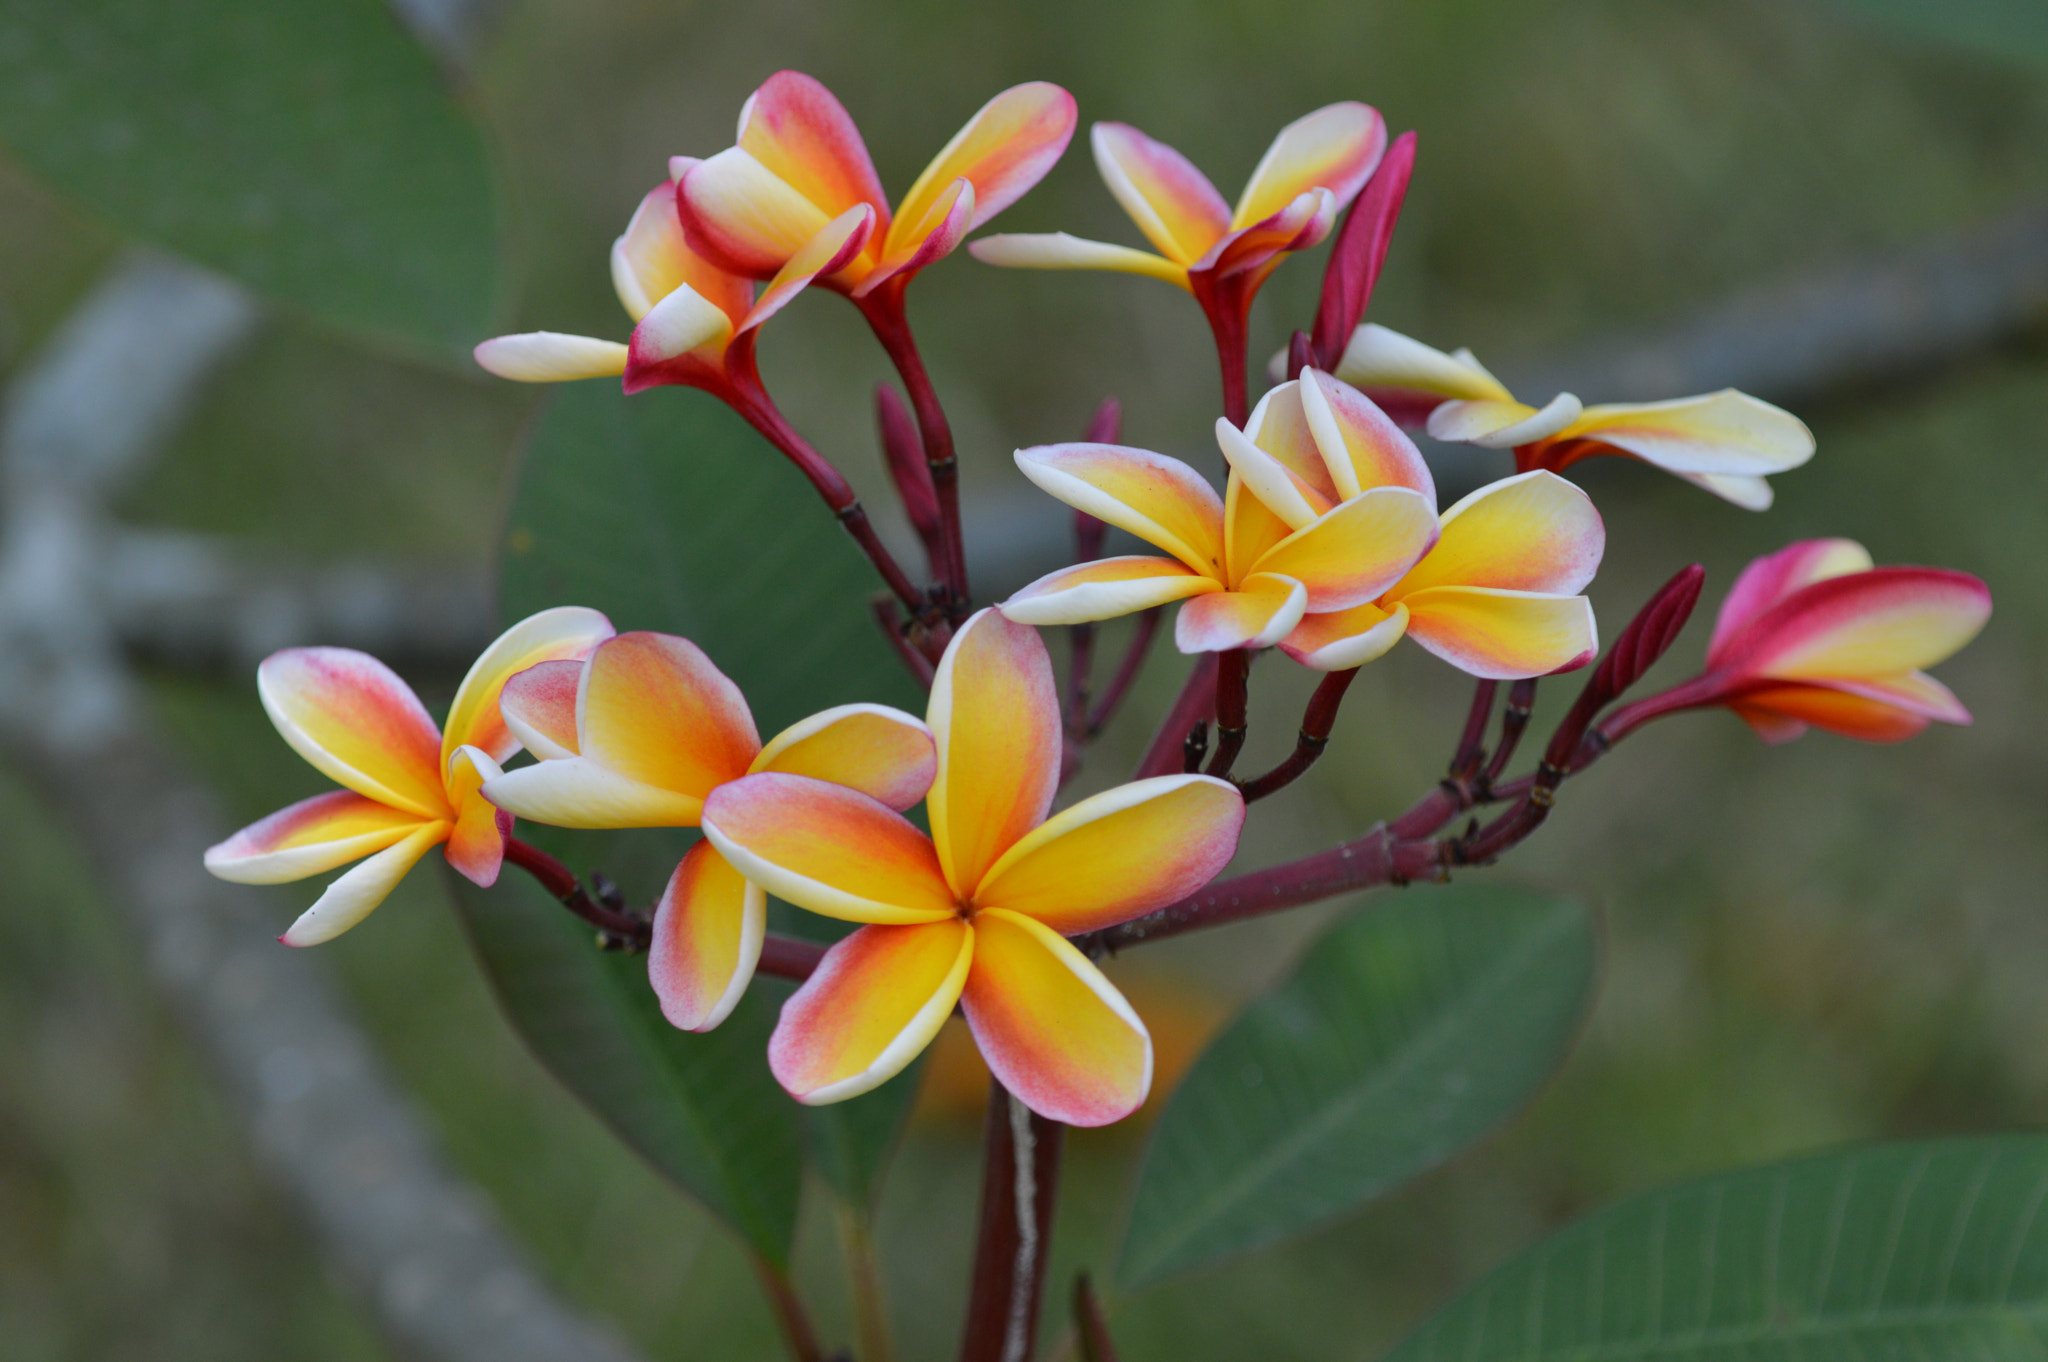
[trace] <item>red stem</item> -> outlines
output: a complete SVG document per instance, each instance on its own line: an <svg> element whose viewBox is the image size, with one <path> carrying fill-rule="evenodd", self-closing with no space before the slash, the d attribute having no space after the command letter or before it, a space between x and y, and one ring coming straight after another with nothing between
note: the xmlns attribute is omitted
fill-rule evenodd
<svg viewBox="0 0 2048 1362"><path fill-rule="evenodd" d="M786 1272L756 1255L753 1261L794 1362L823 1362L823 1356L814 1327Z"/></svg>
<svg viewBox="0 0 2048 1362"><path fill-rule="evenodd" d="M1175 773L1181 771L1183 743L1196 724L1205 722L1213 712L1218 655L1213 653L1199 654L1181 692L1168 712L1133 776L1134 780Z"/></svg>
<svg viewBox="0 0 2048 1362"><path fill-rule="evenodd" d="M977 1244L960 1362L1029 1362L1033 1352L1059 1176L1064 1126L1031 1112L992 1079L985 1133L985 1160Z"/></svg>
<svg viewBox="0 0 2048 1362"><path fill-rule="evenodd" d="M935 665L931 658L916 646L907 635L895 603L886 593L875 597L871 603L873 617L900 660L923 690L929 691L935 674ZM912 628L922 632L922 626L913 624ZM931 635L925 634L928 648Z"/></svg>
<svg viewBox="0 0 2048 1362"><path fill-rule="evenodd" d="M1249 650L1237 647L1220 654L1217 669L1215 712L1217 725L1215 749L1206 773L1219 778L1228 776L1245 741L1247 731L1248 679L1251 657Z"/></svg>
<svg viewBox="0 0 2048 1362"><path fill-rule="evenodd" d="M905 278L892 279L856 303L901 378L917 418L939 516L939 561L936 568L949 593L948 610L955 620L966 617L969 592L959 509L957 459L950 427L917 348L904 305Z"/></svg>
<svg viewBox="0 0 2048 1362"><path fill-rule="evenodd" d="M1341 702L1357 672L1357 667L1326 674L1306 706L1295 749L1285 760L1259 777L1239 784L1245 803L1255 802L1286 787L1312 767L1325 749Z"/></svg>

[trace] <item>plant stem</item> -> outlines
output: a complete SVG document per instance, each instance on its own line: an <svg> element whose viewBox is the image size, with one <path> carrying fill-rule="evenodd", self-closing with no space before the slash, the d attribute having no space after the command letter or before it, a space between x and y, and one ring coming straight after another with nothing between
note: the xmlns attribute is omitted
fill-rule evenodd
<svg viewBox="0 0 2048 1362"><path fill-rule="evenodd" d="M1526 678L1516 681L1511 689L1502 717L1501 738L1496 750L1478 781L1478 788L1483 795L1504 771L1516 750L1532 714L1537 685L1537 678Z"/></svg>
<svg viewBox="0 0 2048 1362"><path fill-rule="evenodd" d="M858 1337L860 1362L892 1362L894 1354L893 1341L879 1261L866 1209L835 1198L835 1214L848 1275Z"/></svg>
<svg viewBox="0 0 2048 1362"><path fill-rule="evenodd" d="M823 1356L811 1321L786 1272L755 1254L753 1261L791 1357L797 1362L823 1362Z"/></svg>
<svg viewBox="0 0 2048 1362"><path fill-rule="evenodd" d="M1249 649L1237 648L1221 653L1218 658L1215 697L1216 743L1206 774L1220 778L1228 777L1245 741L1247 731L1248 679L1251 657Z"/></svg>
<svg viewBox="0 0 2048 1362"><path fill-rule="evenodd" d="M1059 1175L1064 1126L1030 1112L996 1081L992 1080L985 1136L984 1174L976 1253L960 1362L1029 1362L1033 1350Z"/></svg>
<svg viewBox="0 0 2048 1362"><path fill-rule="evenodd" d="M1491 679L1481 679L1477 683L1464 730L1448 770L1449 779L1463 784L1472 781L1485 757L1484 739L1497 689L1497 682Z"/></svg>
<svg viewBox="0 0 2048 1362"><path fill-rule="evenodd" d="M1311 767L1324 751L1340 705L1358 669L1352 668L1327 673L1306 706L1294 751L1278 765L1262 775L1239 784L1246 803L1254 802L1285 788Z"/></svg>
<svg viewBox="0 0 2048 1362"><path fill-rule="evenodd" d="M1204 653L1198 656L1181 692L1168 712L1133 776L1133 780L1179 772L1182 767L1183 746L1191 729L1197 724L1205 722L1213 712L1218 654Z"/></svg>
<svg viewBox="0 0 2048 1362"><path fill-rule="evenodd" d="M1118 1356L1088 1274L1084 1272L1076 1277L1073 1302L1079 1353L1082 1362L1118 1362Z"/></svg>
<svg viewBox="0 0 2048 1362"><path fill-rule="evenodd" d="M969 592L959 509L957 458L950 426L921 358L904 307L905 278L890 280L869 296L854 300L896 369L908 395L919 426L939 518L938 559L934 569L948 591L947 611L956 620L966 617Z"/></svg>
<svg viewBox="0 0 2048 1362"><path fill-rule="evenodd" d="M931 658L914 643L906 633L894 600L886 594L878 594L871 602L872 614L894 652L922 689L929 691L935 675L935 666ZM911 628L922 630L922 626L913 624Z"/></svg>

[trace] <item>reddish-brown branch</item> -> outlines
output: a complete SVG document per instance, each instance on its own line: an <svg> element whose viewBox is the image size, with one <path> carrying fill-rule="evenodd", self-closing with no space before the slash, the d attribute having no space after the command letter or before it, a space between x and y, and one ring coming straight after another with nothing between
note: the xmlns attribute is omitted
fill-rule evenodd
<svg viewBox="0 0 2048 1362"><path fill-rule="evenodd" d="M935 674L935 665L932 659L911 642L894 600L885 593L872 598L871 605L873 617L899 659L921 687L929 691ZM913 624L908 627L924 632L921 627Z"/></svg>
<svg viewBox="0 0 2048 1362"><path fill-rule="evenodd" d="M1327 673L1307 704L1294 751L1271 770L1251 780L1240 783L1240 790L1247 804L1264 798L1286 787L1312 767L1325 749L1342 700L1357 672L1357 667Z"/></svg>
<svg viewBox="0 0 2048 1362"><path fill-rule="evenodd" d="M1499 744L1478 781L1478 790L1483 795L1502 774L1515 752L1532 714L1537 685L1537 678L1526 678L1515 681L1503 711Z"/></svg>
<svg viewBox="0 0 2048 1362"><path fill-rule="evenodd" d="M769 932L765 937L756 969L758 973L800 982L809 979L828 948L818 943Z"/></svg>
<svg viewBox="0 0 2048 1362"><path fill-rule="evenodd" d="M1029 1111L998 1083L992 1080L985 1133L984 1173L976 1251L960 1362L1027 1362L1032 1357L1059 1177L1064 1126Z"/></svg>
<svg viewBox="0 0 2048 1362"><path fill-rule="evenodd" d="M1082 1272L1076 1278L1073 1300L1077 1345L1081 1362L1118 1362L1118 1356L1088 1273Z"/></svg>
<svg viewBox="0 0 2048 1362"><path fill-rule="evenodd" d="M936 575L942 553L940 522L936 496L913 417L893 388L885 383L877 385L875 393L878 435L887 467L906 514L925 551L929 570Z"/></svg>
<svg viewBox="0 0 2048 1362"><path fill-rule="evenodd" d="M1216 727L1216 742L1206 773L1220 778L1228 777L1245 741L1248 721L1248 682L1251 654L1248 649L1236 648L1218 655L1215 705Z"/></svg>
<svg viewBox="0 0 2048 1362"><path fill-rule="evenodd" d="M1497 681L1482 678L1477 683L1465 726L1449 767L1449 779L1460 784L1470 783L1485 757L1484 739L1497 689Z"/></svg>
<svg viewBox="0 0 2048 1362"><path fill-rule="evenodd" d="M905 278L891 280L865 298L854 300L903 381L921 432L929 476L938 514L939 548L937 571L948 592L947 611L954 620L966 617L969 592L959 508L957 459L950 425L924 365L907 318L904 303Z"/></svg>
<svg viewBox="0 0 2048 1362"><path fill-rule="evenodd" d="M823 1356L814 1327L786 1272L755 1255L754 1263L790 1354L795 1362L823 1362Z"/></svg>

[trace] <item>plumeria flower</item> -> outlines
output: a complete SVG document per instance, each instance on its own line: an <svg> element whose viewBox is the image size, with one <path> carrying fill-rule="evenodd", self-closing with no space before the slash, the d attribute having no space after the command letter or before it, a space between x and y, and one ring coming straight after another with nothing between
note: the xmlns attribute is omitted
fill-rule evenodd
<svg viewBox="0 0 2048 1362"><path fill-rule="evenodd" d="M752 279L719 268L688 247L677 212L677 182L667 181L648 192L613 247L610 266L616 293L635 325L629 344L546 331L496 337L475 347L476 362L495 375L521 382L548 382L623 375L628 393L663 384L691 385L728 397L735 383L754 384L752 351L757 329L819 275L839 269L866 245L876 222L872 211L857 206L822 224L793 251L756 299ZM697 163L677 157L671 167L680 175Z"/></svg>
<svg viewBox="0 0 2048 1362"><path fill-rule="evenodd" d="M772 770L840 784L893 809L907 809L923 798L935 772L931 734L916 717L881 705L858 704L829 709L795 724L763 745L741 691L691 641L670 635L638 631L609 639L584 662L540 666L517 677L506 687L505 716L540 761L487 780L483 796L502 809L544 824L576 828L686 827L698 825L707 799L718 787L752 773ZM700 841L681 859L656 908L648 972L666 1017L681 1030L704 1031L717 1026L737 1004L754 972L765 934L766 897L708 842Z"/></svg>
<svg viewBox="0 0 2048 1362"><path fill-rule="evenodd" d="M1373 600L1407 574L1436 540L1435 494L1429 471L1412 442L1362 394L1313 369L1267 393L1242 430L1220 419L1215 430L1231 469L1222 499L1194 468L1164 455L1114 445L1068 444L1021 450L1014 457L1024 474L1052 496L1154 544L1172 557L1118 556L1062 569L1025 586L1000 606L1008 618L1035 625L1068 624L1108 618L1184 599L1176 625L1176 646L1189 653L1273 645L1289 635L1309 612L1340 612Z"/></svg>
<svg viewBox="0 0 2048 1362"><path fill-rule="evenodd" d="M1288 254L1318 245L1377 168L1388 144L1382 115L1365 103L1343 102L1321 108L1284 127L1263 156L1233 208L1183 154L1124 123L1095 123L1090 136L1096 164L1111 193L1159 253L1073 237L1067 233L995 235L972 243L970 252L987 263L1012 267L1109 270L1152 276L1189 290L1203 307L1223 351L1226 375L1234 362L1241 383L1245 323L1256 290Z"/></svg>
<svg viewBox="0 0 2048 1362"><path fill-rule="evenodd" d="M1050 657L1035 631L984 609L956 633L937 669L927 712L939 759L928 802L930 837L885 804L843 785L792 774L760 774L719 787L706 798L705 835L749 880L810 911L866 924L831 949L811 977L786 1003L770 1044L770 1067L787 1090L807 1105L834 1102L868 1091L902 1070L928 1044L958 1002L996 1079L1036 1113L1074 1125L1105 1125L1136 1109L1149 1091L1153 1060L1150 1034L1125 999L1067 937L1120 923L1193 893L1219 872L1235 852L1245 806L1229 783L1197 774L1142 780L1100 793L1048 819L1059 777L1062 730Z"/></svg>
<svg viewBox="0 0 2048 1362"><path fill-rule="evenodd" d="M828 224L862 208L872 215L873 232L854 253L824 272L823 284L861 300L892 281L900 284L955 249L967 233L1012 204L1040 180L1063 153L1076 124L1073 96L1054 84L1031 82L1007 89L983 106L927 166L892 213L863 140L846 110L819 81L796 71L782 71L768 78L742 106L735 146L678 170L683 225L694 248L736 275L754 278L775 277Z"/></svg>
<svg viewBox="0 0 2048 1362"><path fill-rule="evenodd" d="M1748 565L1721 607L1707 651L1707 672L1692 681L1627 707L1601 725L1614 738L1651 718L1680 710L1724 705L1742 717L1768 743L1788 742L1815 726L1867 742L1896 742L1914 736L1934 721L1968 725L1972 717L1952 692L1922 670L1952 656L1978 634L1991 614L1990 593L1980 578L1954 570L1907 566L1877 568L1864 546L1845 538L1800 541Z"/></svg>
<svg viewBox="0 0 2048 1362"><path fill-rule="evenodd" d="M337 648L293 648L274 654L258 667L258 695L281 736L316 768L346 788L298 802L242 830L205 853L206 869L228 881L263 884L294 881L367 857L335 881L280 939L290 946L312 945L336 937L371 913L429 848L442 844L447 862L481 887L495 883L512 820L479 795L480 788L520 746L501 714L500 695L509 677L540 662L584 656L613 632L606 618L594 610L566 607L541 612L511 627L485 651L460 684L442 732L410 688L383 663L359 651Z"/></svg>
<svg viewBox="0 0 2048 1362"><path fill-rule="evenodd" d="M1808 462L1816 449L1812 433L1799 419L1775 406L1730 388L1704 395L1650 403L1583 406L1573 394L1559 394L1540 409L1518 401L1467 349L1447 354L1370 322L1356 329L1335 372L1364 390L1401 421L1425 425L1432 438L1514 451L1518 471L1560 470L1593 455L1621 455L1655 465L1746 509L1761 510L1771 505L1773 491L1763 475L1787 471Z"/></svg>
<svg viewBox="0 0 2048 1362"><path fill-rule="evenodd" d="M1590 499L1577 486L1539 469L1480 488L1443 513L1436 544L1404 577L1375 599L1343 611L1309 614L1279 645L1304 665L1327 672L1355 667L1384 655L1404 634L1469 675L1493 679L1523 678L1581 667L1598 653L1597 629L1589 600L1579 593L1593 579L1604 551L1604 526Z"/></svg>

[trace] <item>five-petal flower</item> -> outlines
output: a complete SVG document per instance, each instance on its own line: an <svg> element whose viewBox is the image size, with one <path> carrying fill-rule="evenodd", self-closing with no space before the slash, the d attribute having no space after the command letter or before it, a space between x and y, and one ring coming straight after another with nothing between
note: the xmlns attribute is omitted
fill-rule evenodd
<svg viewBox="0 0 2048 1362"><path fill-rule="evenodd" d="M1541 409L1519 402L1467 349L1448 354L1370 322L1356 329L1335 372L1367 392L1402 421L1425 425L1432 438L1514 451L1518 471L1561 470L1591 455L1620 455L1653 464L1746 509L1765 510L1773 498L1765 476L1801 466L1815 453L1814 437L1803 423L1782 409L1733 389L1666 401L1584 407L1572 393L1559 394Z"/></svg>
<svg viewBox="0 0 2048 1362"><path fill-rule="evenodd" d="M901 1071L928 1043L958 1002L997 1080L1036 1113L1075 1125L1103 1125L1134 1111L1149 1091L1153 1058L1149 1033L1121 994L1066 937L1123 922L1183 897L1207 883L1234 855L1245 808L1234 786L1200 774L1154 778L1107 790L1048 818L1061 765L1061 725L1050 658L1036 631L984 609L957 633L938 667L927 712L939 759L929 798L930 837L883 803L839 784L792 774L757 774L712 790L702 813L705 835L747 879L810 911L867 924L832 948L809 980L787 1002L770 1045L770 1067L788 1091L810 1105L855 1097Z"/></svg>
<svg viewBox="0 0 2048 1362"><path fill-rule="evenodd" d="M900 711L873 703L841 706L804 719L763 744L741 691L691 641L670 635L636 631L599 645L586 662L540 666L517 677L506 687L506 719L541 761L487 780L483 796L502 809L537 822L573 828L685 827L698 825L707 800L719 787L753 772L773 771L836 783L892 809L907 809L923 798L935 772L932 739L923 722ZM702 840L680 862L657 905L649 963L650 979L668 1019L682 1030L710 1030L731 1012L751 979L765 936L766 895Z"/></svg>
<svg viewBox="0 0 2048 1362"><path fill-rule="evenodd" d="M1413 569L1438 536L1433 482L1413 443L1364 396L1322 373L1307 369L1300 380L1279 385L1261 401L1242 430L1220 419L1215 430L1231 469L1223 498L1191 467L1161 454L1116 446L1075 444L1021 450L1015 456L1021 471L1049 494L1164 549L1172 557L1118 556L1055 571L1019 590L1000 607L1010 619L1043 626L1098 620L1185 598L1175 629L1178 648L1188 653L1274 645L1295 629L1307 612L1340 612L1373 600Z"/></svg>
<svg viewBox="0 0 2048 1362"><path fill-rule="evenodd" d="M371 912L430 848L443 844L448 863L480 886L495 883L512 820L478 793L520 743L501 715L500 694L510 677L540 662L584 656L613 630L597 611L566 606L541 612L507 630L477 660L457 691L444 732L438 729L412 690L383 663L359 651L337 648L293 648L271 655L258 668L260 700L283 738L311 764L346 788L294 804L236 833L205 853L206 868L220 878L242 883L277 883L298 880L368 856L334 882L280 939L293 946L317 944L348 930Z"/></svg>

